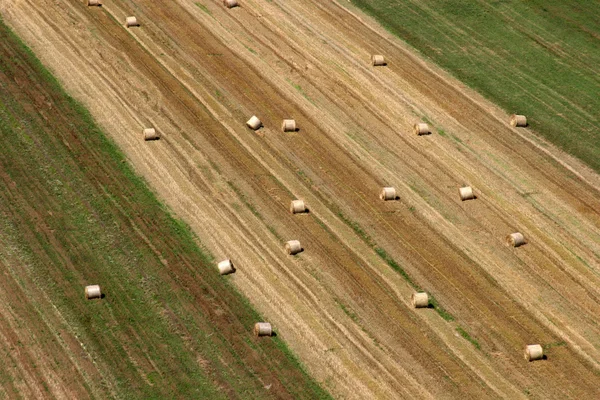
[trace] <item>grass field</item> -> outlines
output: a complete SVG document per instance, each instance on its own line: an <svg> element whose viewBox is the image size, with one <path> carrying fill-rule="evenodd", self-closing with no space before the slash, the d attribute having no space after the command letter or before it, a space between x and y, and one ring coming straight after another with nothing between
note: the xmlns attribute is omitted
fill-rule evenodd
<svg viewBox="0 0 600 400"><path fill-rule="evenodd" d="M61 391L71 398L101 397L136 398L302 398L311 399L330 398L307 374L280 338L253 338L252 327L261 317L215 268L215 260L198 246L187 225L173 218L130 168L123 156L94 123L88 112L64 93L59 84L0 20L0 183L0 272L3 276L0 288L0 338L5 342L1 354L0 397L54 396ZM107 296L99 301L84 301L84 285L99 284Z"/></svg>
<svg viewBox="0 0 600 400"><path fill-rule="evenodd" d="M573 1L541 0L524 1L520 0L473 1L451 0L404 1L396 0L351 0L354 4L376 18L382 25L458 78L509 112L527 115L530 127L564 150L578 157L596 170L600 171L600 19L600 3L592 0Z"/></svg>

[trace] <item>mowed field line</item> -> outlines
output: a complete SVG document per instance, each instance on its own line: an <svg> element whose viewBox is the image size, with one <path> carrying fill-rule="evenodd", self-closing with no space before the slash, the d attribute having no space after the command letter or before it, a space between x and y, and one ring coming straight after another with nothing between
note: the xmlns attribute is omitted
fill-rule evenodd
<svg viewBox="0 0 600 400"><path fill-rule="evenodd" d="M1 314L6 363L0 384L9 397L62 398L237 398L256 397L279 398L330 398L307 375L280 338L257 339L252 336L252 325L261 318L215 269L214 261L199 249L187 225L173 219L126 164L120 152L98 130L85 110L62 92L56 81L2 24L0 76L0 128L3 134L3 147L0 156L0 175L3 185L2 197L0 263L3 273ZM99 283L107 296L98 301L85 301L82 288L91 282Z"/></svg>
<svg viewBox="0 0 600 400"><path fill-rule="evenodd" d="M306 168L307 173L310 174L310 175L313 180L313 182L317 182L317 179L321 179L321 183L327 183L327 180L322 179L319 177L319 173L318 172L316 173L313 171L311 171L310 165L309 168ZM371 184L371 189L368 191L372 191L373 195L375 195L377 189L377 184ZM318 151L316 147L312 146L311 147L307 147L305 148L310 148L312 153L313 152L318 153ZM328 197L335 198L346 198L343 196L330 196ZM341 160L343 160L340 155L336 153L336 157ZM325 163L327 162L324 162L320 164L327 167L328 170L329 166ZM231 92L231 91L226 89L222 91L224 92L223 93ZM250 195L251 200L252 198L253 200L253 196L258 196L252 193ZM348 161L344 161L344 165L348 166ZM299 158L297 156L293 156L290 154L292 157L296 157L295 158L292 158L296 160ZM327 193L328 190L326 186L323 190ZM306 145L301 142L299 143L295 143L297 144L301 144L304 146ZM255 202L260 205L262 203L259 201ZM313 140L315 139L311 135L310 139ZM335 186L335 180L331 181ZM282 147L284 143L282 141L281 143ZM362 196L365 197L366 195L366 191L365 194ZM310 133L310 129L308 133L309 135ZM304 150L303 153L301 154L304 154ZM288 154L286 153L285 153L286 155ZM291 158L290 156L290 159L293 159ZM296 191L296 190L297 189L293 190ZM418 202L417 205L419 204ZM392 211L394 210L389 210Z"/></svg>

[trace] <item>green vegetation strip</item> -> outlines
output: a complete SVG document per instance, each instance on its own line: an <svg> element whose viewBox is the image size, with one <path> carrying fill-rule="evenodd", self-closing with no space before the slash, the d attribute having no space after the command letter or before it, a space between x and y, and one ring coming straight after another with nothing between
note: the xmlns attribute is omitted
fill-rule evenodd
<svg viewBox="0 0 600 400"><path fill-rule="evenodd" d="M600 172L600 42L600 2L593 0L568 1L560 0L505 0L483 1L448 0L350 0L357 6L374 17L389 31L405 41L462 81L502 107L506 112L526 115L532 128L558 146L576 156Z"/></svg>
<svg viewBox="0 0 600 400"><path fill-rule="evenodd" d="M215 272L214 259L198 246L197 241L187 225L173 218L126 162L125 158L112 142L105 137L86 110L66 94L52 75L0 20L0 183L0 221L2 229L0 256L17 258L27 265L21 277L7 273L3 279L14 279L23 291L46 294L31 297L30 302L40 310L51 302L66 320L70 331L62 336L76 335L92 358L100 376L114 378L108 383L94 372L87 376L95 390L106 391L102 397L110 397L109 386L119 398L183 398L187 399L250 398L291 398L322 399L331 398L310 377L280 338L256 338L252 336L253 323L263 319L224 277ZM107 297L96 301L84 301L83 288L89 284L100 284ZM74 362L85 363L83 356L75 355ZM35 287L24 287L25 276ZM140 142L140 148L157 144ZM75 372L72 380L84 379ZM7 255L7 248L16 249Z"/></svg>

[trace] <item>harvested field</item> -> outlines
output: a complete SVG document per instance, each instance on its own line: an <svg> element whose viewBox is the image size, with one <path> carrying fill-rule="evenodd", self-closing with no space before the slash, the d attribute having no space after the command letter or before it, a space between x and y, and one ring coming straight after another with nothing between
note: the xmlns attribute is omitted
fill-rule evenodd
<svg viewBox="0 0 600 400"><path fill-rule="evenodd" d="M0 185L0 350L0 397L37 399L134 398L272 398L329 398L302 370L280 339L258 340L253 337L254 322L262 320L241 295L215 271L213 260L197 247L187 225L173 219L128 166L120 152L102 135L86 111L65 95L55 81L0 22ZM83 289L90 283L100 283L103 298L85 299L96 292Z"/></svg>
<svg viewBox="0 0 600 400"><path fill-rule="evenodd" d="M600 329L596 317L600 311L600 178L580 162L549 145L526 128L510 128L508 114L422 60L369 19L330 0L246 1L243 7L225 9L220 1L107 1L101 9L90 9L75 1L25 0L0 6L3 17L53 71L71 94L82 101L157 193L186 222L217 259L232 258L241 266L231 277L325 388L338 398L591 398L600 396ZM532 343L541 343L548 359L529 363L523 359L523 347ZM432 308L414 310L410 299L414 291L427 291ZM289 213L290 199L303 198L310 206L310 213L299 217ZM154 126L161 131L161 141L142 143L139 133L142 126ZM513 249L505 245L506 234L519 231L527 237L528 245ZM288 238L298 239L306 251L289 258L281 247ZM461 202L455 188L467 183L477 191L477 201ZM139 29L127 30L118 22L132 13L145 23ZM384 202L377 197L383 186L393 186L401 200ZM282 133L279 124L286 118L295 119L301 131ZM412 130L415 121L427 122L433 134L416 136ZM247 130L246 119L259 114L264 127L255 132ZM385 54L386 68L371 68L371 54Z"/></svg>

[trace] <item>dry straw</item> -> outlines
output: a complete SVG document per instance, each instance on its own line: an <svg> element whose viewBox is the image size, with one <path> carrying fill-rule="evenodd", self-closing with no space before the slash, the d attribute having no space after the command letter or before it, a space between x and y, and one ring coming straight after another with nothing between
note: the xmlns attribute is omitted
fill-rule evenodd
<svg viewBox="0 0 600 400"><path fill-rule="evenodd" d="M285 132L292 132L297 130L295 129L297 129L295 120L291 119L284 119L282 123L282 131Z"/></svg>
<svg viewBox="0 0 600 400"><path fill-rule="evenodd" d="M526 127L527 125L527 120L526 116L522 115L513 114L510 118L510 125L514 127Z"/></svg>
<svg viewBox="0 0 600 400"><path fill-rule="evenodd" d="M415 134L419 135L423 135L431 133L430 132L430 130L428 124L424 123L418 123L414 125L414 130Z"/></svg>
<svg viewBox="0 0 600 400"><path fill-rule="evenodd" d="M290 206L290 212L293 214L301 213L305 213L307 209L303 200L292 200Z"/></svg>
<svg viewBox="0 0 600 400"><path fill-rule="evenodd" d="M88 0L87 5L90 6L101 6L102 4L101 0Z"/></svg>
<svg viewBox="0 0 600 400"><path fill-rule="evenodd" d="M373 55L372 58L372 65L375 66L382 66L386 65L386 63L383 55Z"/></svg>
<svg viewBox="0 0 600 400"><path fill-rule="evenodd" d="M542 346L538 344L533 344L535 345L527 345L525 348L524 352L524 356L527 361L531 361L540 360L544 358L543 350Z"/></svg>
<svg viewBox="0 0 600 400"><path fill-rule="evenodd" d="M292 240L287 242L286 241L285 248L286 252L291 255L294 255L302 251L301 243L297 240Z"/></svg>
<svg viewBox="0 0 600 400"><path fill-rule="evenodd" d="M379 196L381 200L387 201L396 199L396 191L394 187L385 187L381 189L380 196Z"/></svg>
<svg viewBox="0 0 600 400"><path fill-rule="evenodd" d="M254 130L255 130L259 129L262 125L262 122L256 116L252 116L246 123L248 127L249 127Z"/></svg>
<svg viewBox="0 0 600 400"><path fill-rule="evenodd" d="M415 292L417 293L413 293L411 298L413 306L416 308L425 308L429 306L429 297L427 293L425 292Z"/></svg>
<svg viewBox="0 0 600 400"><path fill-rule="evenodd" d="M147 128L143 130L143 136L146 141L156 140L160 139L160 133L159 133L153 128Z"/></svg>
<svg viewBox="0 0 600 400"><path fill-rule="evenodd" d="M526 242L523 234L522 234L518 232L511 234L507 236L506 240L508 245L514 247L518 247L523 245L527 243Z"/></svg>
<svg viewBox="0 0 600 400"><path fill-rule="evenodd" d="M221 275L225 275L233 273L236 271L230 259L228 259L222 261L218 263L218 268L219 272Z"/></svg>
<svg viewBox="0 0 600 400"><path fill-rule="evenodd" d="M126 27L131 27L140 26L140 25L137 20L136 17L132 16L130 16L126 18Z"/></svg>
<svg viewBox="0 0 600 400"><path fill-rule="evenodd" d="M273 333L271 324L266 322L257 322L254 327L254 334L257 336L272 336Z"/></svg>
<svg viewBox="0 0 600 400"><path fill-rule="evenodd" d="M101 293L101 289L99 285L91 285L85 287L85 298L89 300L90 299L92 299L101 298L102 294Z"/></svg>
<svg viewBox="0 0 600 400"><path fill-rule="evenodd" d="M238 6L238 1L236 0L223 0L223 5L228 8L232 8Z"/></svg>
<svg viewBox="0 0 600 400"><path fill-rule="evenodd" d="M473 189L469 186L465 187L463 187L459 188L460 199L463 201L469 200L471 199L475 199L475 194L474 196Z"/></svg>

